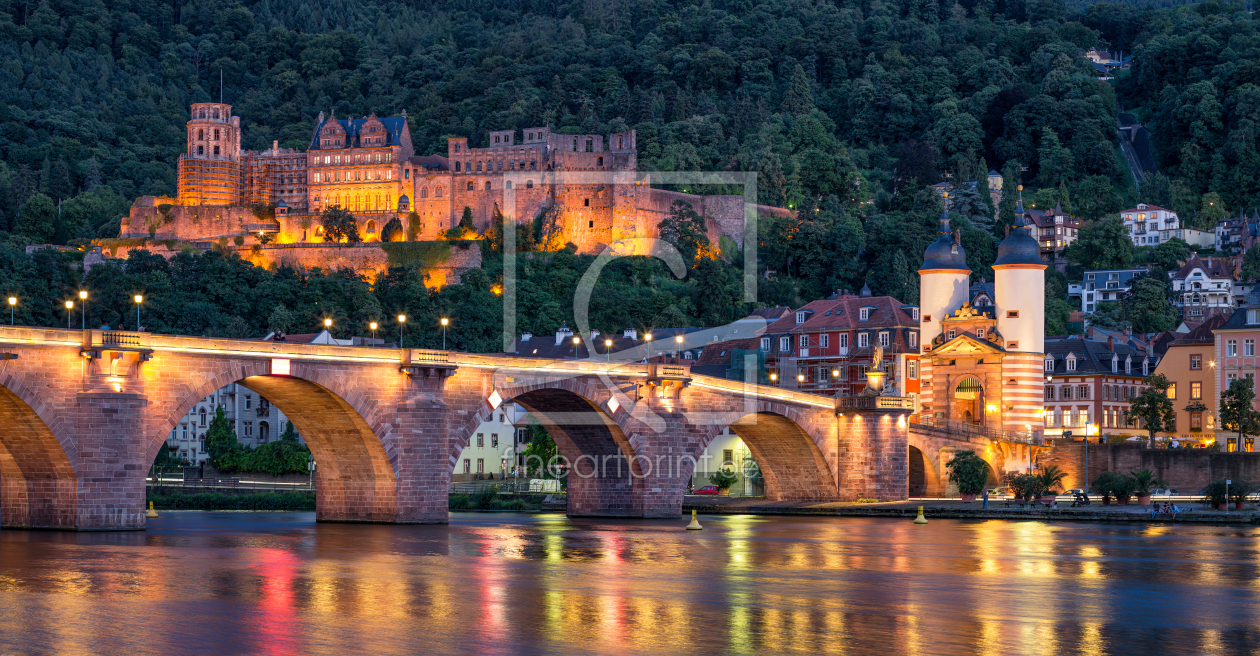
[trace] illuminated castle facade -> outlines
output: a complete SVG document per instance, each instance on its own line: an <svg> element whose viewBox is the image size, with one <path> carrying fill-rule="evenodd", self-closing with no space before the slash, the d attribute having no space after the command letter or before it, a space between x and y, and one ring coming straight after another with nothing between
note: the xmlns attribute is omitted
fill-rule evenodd
<svg viewBox="0 0 1260 656"><path fill-rule="evenodd" d="M1040 258L1038 242L1028 233L1021 201L1016 209L1017 222L1000 244L994 268L994 297L992 306L972 307L968 300L970 270L962 246L950 230L948 215L942 213L937 240L927 248L920 276L922 420L931 423L953 422L979 425L1003 431L1025 434L1041 430L1044 380L1044 264Z"/></svg>
<svg viewBox="0 0 1260 656"><path fill-rule="evenodd" d="M169 199L146 197L137 200L122 236L155 236L196 241L270 234L267 240L281 243L322 242L322 230L312 216L337 205L356 215L364 241L378 241L385 224L398 217L405 227L413 210L420 220L410 227L416 240L440 239L470 209L476 230L486 229L497 211L513 221L531 221L551 207L558 208L560 240L576 245L580 252L595 252L620 239L657 236L657 227L675 200L684 200L708 220L712 242L724 235L742 245L746 208L743 196L700 196L651 188L648 176L637 171L635 133L559 135L545 127L490 132L487 147L472 147L466 138L449 138L445 155L416 156L406 116L343 118L321 114L306 152L273 147L262 151L242 150L240 118L231 114L231 104L196 103L187 124L187 150L178 160L178 198ZM257 218L249 207L259 203L276 206L275 220ZM787 210L757 206L761 213L787 215Z"/></svg>

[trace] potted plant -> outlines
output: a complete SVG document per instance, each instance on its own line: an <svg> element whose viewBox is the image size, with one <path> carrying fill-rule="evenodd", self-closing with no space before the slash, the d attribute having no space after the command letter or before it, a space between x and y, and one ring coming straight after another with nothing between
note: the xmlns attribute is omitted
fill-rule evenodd
<svg viewBox="0 0 1260 656"><path fill-rule="evenodd" d="M1027 498L1028 478L1028 474L1012 473L1008 473L1005 478L1005 483L1010 491L1011 497L1023 500Z"/></svg>
<svg viewBox="0 0 1260 656"><path fill-rule="evenodd" d="M958 486L963 502L974 502L977 494L982 492L988 479L989 467L986 462L972 451L959 451L946 465L949 480Z"/></svg>
<svg viewBox="0 0 1260 656"><path fill-rule="evenodd" d="M720 495L729 495L729 489L738 479L737 475L732 472L724 470L720 470L708 476L709 483L718 487Z"/></svg>
<svg viewBox="0 0 1260 656"><path fill-rule="evenodd" d="M1229 501L1231 501L1235 504L1235 508L1240 510L1244 508L1247 496L1253 491L1251 482L1246 480L1237 479L1233 479L1228 490Z"/></svg>
<svg viewBox="0 0 1260 656"><path fill-rule="evenodd" d="M1148 468L1143 470L1131 472L1130 475L1134 482L1134 493L1136 494L1138 505L1151 505L1151 497L1150 492L1151 488L1165 487L1166 483L1157 477Z"/></svg>
<svg viewBox="0 0 1260 656"><path fill-rule="evenodd" d="M1068 474L1055 465L1052 465L1045 468L1037 475L1041 490L1042 495L1041 500L1045 502L1053 503L1057 496L1054 492L1055 488L1062 489L1062 481Z"/></svg>
<svg viewBox="0 0 1260 656"><path fill-rule="evenodd" d="M1115 474L1111 480L1112 492L1116 498L1118 505L1128 505L1134 492L1136 484L1132 476L1121 474Z"/></svg>
<svg viewBox="0 0 1260 656"><path fill-rule="evenodd" d="M1097 475L1090 485L1090 490L1096 494L1101 496L1103 505L1110 505L1113 493L1112 480L1116 475L1113 471L1104 471Z"/></svg>
<svg viewBox="0 0 1260 656"><path fill-rule="evenodd" d="M1218 510L1226 510L1226 485L1224 479L1211 482L1203 491L1205 500L1211 508Z"/></svg>

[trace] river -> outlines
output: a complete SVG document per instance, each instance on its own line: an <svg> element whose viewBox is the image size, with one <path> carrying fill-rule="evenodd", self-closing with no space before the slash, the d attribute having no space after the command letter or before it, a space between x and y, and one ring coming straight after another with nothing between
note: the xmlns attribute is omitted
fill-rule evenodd
<svg viewBox="0 0 1260 656"><path fill-rule="evenodd" d="M917 527L905 519L703 516L704 531L684 531L686 521L573 519L563 516L453 513L449 526L316 524L313 513L165 512L145 532L88 534L0 530L0 654L483 654L1144 654L1252 654L1260 647L1260 528L941 520Z"/></svg>

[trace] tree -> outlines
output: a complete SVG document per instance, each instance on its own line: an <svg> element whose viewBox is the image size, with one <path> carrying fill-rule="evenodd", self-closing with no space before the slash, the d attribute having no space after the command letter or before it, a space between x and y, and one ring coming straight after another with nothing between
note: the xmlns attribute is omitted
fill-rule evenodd
<svg viewBox="0 0 1260 656"><path fill-rule="evenodd" d="M56 209L54 203L48 196L42 193L35 193L20 207L17 227L17 231L37 243L46 243L51 240L55 233Z"/></svg>
<svg viewBox="0 0 1260 656"><path fill-rule="evenodd" d="M462 212L461 218L457 225L446 232L446 238L451 240L468 239L476 235L476 231L473 218L473 213L471 207L465 206Z"/></svg>
<svg viewBox="0 0 1260 656"><path fill-rule="evenodd" d="M403 241L405 236L402 223L398 217L392 217L385 225L381 232L381 242L388 242Z"/></svg>
<svg viewBox="0 0 1260 656"><path fill-rule="evenodd" d="M975 495L983 491L988 480L989 466L984 460L973 451L958 451L946 465L949 480L957 486L961 494Z"/></svg>
<svg viewBox="0 0 1260 656"><path fill-rule="evenodd" d="M420 235L421 228L420 225L420 215L414 210L408 213L406 229L406 241L416 241Z"/></svg>
<svg viewBox="0 0 1260 656"><path fill-rule="evenodd" d="M361 241L358 231L357 220L349 211L339 206L335 206L325 209L320 216L321 224L324 228L325 240L337 243L357 243Z"/></svg>
<svg viewBox="0 0 1260 656"><path fill-rule="evenodd" d="M1244 256L1241 271L1241 282L1253 282L1260 278L1260 248L1253 247L1247 250Z"/></svg>
<svg viewBox="0 0 1260 656"><path fill-rule="evenodd" d="M1076 194L1077 200L1076 206L1077 214L1084 219L1093 220L1099 219L1108 214L1119 212L1122 208L1122 201L1113 184L1106 176L1094 175L1084 179L1077 188Z"/></svg>
<svg viewBox="0 0 1260 656"><path fill-rule="evenodd" d="M1219 414L1222 428L1235 431L1238 435L1238 444L1241 451L1241 446L1244 442L1244 436L1249 434L1253 435L1260 434L1260 415L1253 408L1255 398L1254 379L1248 376L1244 376L1231 381L1229 387L1220 395Z"/></svg>
<svg viewBox="0 0 1260 656"><path fill-rule="evenodd" d="M1149 276L1143 276L1132 283L1131 289L1125 293L1121 301L1124 316L1135 332L1142 333L1159 332L1173 329L1176 325L1176 310L1168 300L1170 284L1166 278L1162 279Z"/></svg>
<svg viewBox="0 0 1260 656"><path fill-rule="evenodd" d="M786 113L796 116L801 116L811 113L815 108L810 83L801 65L797 64L793 70L782 105L782 110Z"/></svg>
<svg viewBox="0 0 1260 656"><path fill-rule="evenodd" d="M1119 215L1100 221L1085 222L1080 229L1076 240L1065 249L1065 256L1070 262L1087 269L1116 269L1130 267L1134 260L1134 246Z"/></svg>
<svg viewBox="0 0 1260 656"><path fill-rule="evenodd" d="M1153 374L1146 377L1143 382L1146 386L1130 403L1130 407L1123 412L1126 422L1140 421L1142 425L1148 432L1148 446L1154 447L1155 433L1175 430L1175 418L1173 404L1167 394L1170 383L1163 374Z"/></svg>
<svg viewBox="0 0 1260 656"><path fill-rule="evenodd" d="M694 210L691 204L682 200L673 200L669 213L661 222L658 227L660 238L676 246L687 263L694 263L699 255L710 245L704 218Z"/></svg>
<svg viewBox="0 0 1260 656"><path fill-rule="evenodd" d="M1223 201L1218 193L1213 191L1202 195L1197 217L1195 222L1199 228L1207 230L1213 230L1218 223L1225 217L1226 212Z"/></svg>
<svg viewBox="0 0 1260 656"><path fill-rule="evenodd" d="M1150 262L1167 271L1179 269L1184 261L1188 259L1191 253L1191 248L1184 240L1174 237L1163 242L1153 248L1149 255ZM1244 262L1244 278L1245 276L1246 266Z"/></svg>
<svg viewBox="0 0 1260 656"><path fill-rule="evenodd" d="M295 318L290 310L284 304L276 304L273 309L268 318L268 328L272 331L279 333L288 333L296 323Z"/></svg>
<svg viewBox="0 0 1260 656"><path fill-rule="evenodd" d="M522 453L527 477L556 478L556 466L559 462L557 458L559 454L554 440L543 426L536 424L529 424L526 430L527 434L526 439L528 445Z"/></svg>
<svg viewBox="0 0 1260 656"><path fill-rule="evenodd" d="M210 457L210 463L214 468L224 472L236 470L239 457L243 449L236 436L222 406L218 406L204 438L206 452Z"/></svg>

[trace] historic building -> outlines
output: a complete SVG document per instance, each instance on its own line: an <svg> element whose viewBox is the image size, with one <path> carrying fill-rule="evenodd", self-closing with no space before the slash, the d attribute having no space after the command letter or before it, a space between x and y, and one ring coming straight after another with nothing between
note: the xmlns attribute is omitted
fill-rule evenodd
<svg viewBox="0 0 1260 656"><path fill-rule="evenodd" d="M713 243L725 236L742 246L745 221L745 199L741 196L700 196L651 188L650 176L637 170L635 131L607 134L556 134L544 127L489 132L487 146L475 147L465 138L450 138L444 154L416 156L406 116L345 118L320 115L305 153L273 145L262 152L242 150L240 120L225 103L196 103L186 128L187 149L178 161L178 198L138 198L122 230L123 237L156 237L192 241L242 237L285 243L322 243L322 230L314 216L335 205L355 214L363 241L379 241L386 224L397 217L406 229L390 237L400 241L406 233L418 240L440 239L470 211L475 230L484 231L499 213L509 221L528 222L554 207L555 235L561 244L573 244L582 252L593 252L621 239L657 236L657 227L675 200L685 201L706 218ZM787 215L786 209L756 206L762 214ZM274 218L255 209L258 203L275 207ZM413 210L418 221L408 221Z"/></svg>
<svg viewBox="0 0 1260 656"><path fill-rule="evenodd" d="M1003 431L1028 434L1042 427L1044 347L1044 265L1037 240L1030 236L1021 202L1016 209L1016 224L999 246L994 271L992 306L976 307L971 304L970 272L963 247L950 229L948 214L942 214L937 240L927 248L920 273L921 419L924 423L964 423Z"/></svg>

